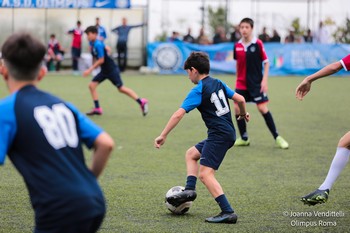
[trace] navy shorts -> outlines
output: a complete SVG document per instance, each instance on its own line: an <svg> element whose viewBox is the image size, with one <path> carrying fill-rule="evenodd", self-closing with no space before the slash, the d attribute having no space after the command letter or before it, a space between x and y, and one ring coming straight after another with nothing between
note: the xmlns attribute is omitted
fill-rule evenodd
<svg viewBox="0 0 350 233"><path fill-rule="evenodd" d="M57 227L41 229L35 228L34 233L85 233L93 233L97 232L101 225L103 221L105 215L101 215L90 219L84 220L67 225Z"/></svg>
<svg viewBox="0 0 350 233"><path fill-rule="evenodd" d="M102 71L95 76L92 80L93 82L97 82L101 83L102 82L106 79L110 80L117 88L119 88L123 86L123 83L120 75L119 68L117 67L111 72L106 73Z"/></svg>
<svg viewBox="0 0 350 233"><path fill-rule="evenodd" d="M235 92L241 95L245 98L246 102L253 102L257 104L259 104L264 103L269 101L267 94L262 92L255 92L258 94L253 94L251 93L247 90L236 89Z"/></svg>
<svg viewBox="0 0 350 233"><path fill-rule="evenodd" d="M201 154L200 163L201 165L209 167L215 169L213 170L218 170L218 169L222 162L224 158L227 151L233 146L235 141L229 141L217 140L207 139L203 141L198 143L195 147Z"/></svg>

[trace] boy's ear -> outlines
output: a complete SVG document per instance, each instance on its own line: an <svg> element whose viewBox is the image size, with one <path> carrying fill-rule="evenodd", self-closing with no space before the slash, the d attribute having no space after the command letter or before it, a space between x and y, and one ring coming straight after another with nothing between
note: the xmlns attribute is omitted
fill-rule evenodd
<svg viewBox="0 0 350 233"><path fill-rule="evenodd" d="M38 79L36 80L41 81L43 79L47 72L47 68L45 66L41 66L38 76Z"/></svg>
<svg viewBox="0 0 350 233"><path fill-rule="evenodd" d="M8 79L8 71L6 67L5 68L4 64L1 64L0 67L0 73L3 77L6 82Z"/></svg>

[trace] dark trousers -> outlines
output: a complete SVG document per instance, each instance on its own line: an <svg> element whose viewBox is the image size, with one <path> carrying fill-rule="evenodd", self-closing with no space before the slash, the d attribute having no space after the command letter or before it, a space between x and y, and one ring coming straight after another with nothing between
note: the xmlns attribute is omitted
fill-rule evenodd
<svg viewBox="0 0 350 233"><path fill-rule="evenodd" d="M125 42L118 42L117 45L117 50L118 58L117 58L119 69L120 67L120 71L124 71L127 65L127 43Z"/></svg>
<svg viewBox="0 0 350 233"><path fill-rule="evenodd" d="M72 47L71 49L72 61L72 67L74 71L78 71L78 61L80 57L81 53L81 49L79 48Z"/></svg>

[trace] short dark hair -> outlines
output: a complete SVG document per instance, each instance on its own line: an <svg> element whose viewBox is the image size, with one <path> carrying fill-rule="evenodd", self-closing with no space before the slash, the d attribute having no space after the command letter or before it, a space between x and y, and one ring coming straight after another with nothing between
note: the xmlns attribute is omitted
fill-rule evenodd
<svg viewBox="0 0 350 233"><path fill-rule="evenodd" d="M203 52L192 52L185 62L184 64L184 68L185 70L194 68L201 74L209 74L210 69L210 65L209 58L207 54Z"/></svg>
<svg viewBox="0 0 350 233"><path fill-rule="evenodd" d="M86 28L85 33L87 34L91 32L92 33L97 34L98 32L98 30L96 26L90 26Z"/></svg>
<svg viewBox="0 0 350 233"><path fill-rule="evenodd" d="M250 18L244 18L240 21L240 25L242 23L246 23L250 24L251 27L254 28L254 21Z"/></svg>
<svg viewBox="0 0 350 233"><path fill-rule="evenodd" d="M40 69L42 65L43 60L46 53L46 46L41 42L30 34L21 32L23 33L16 33L7 38L2 47L2 57L4 60L5 65L8 69L10 76L19 81L31 81L36 79L38 75Z"/></svg>

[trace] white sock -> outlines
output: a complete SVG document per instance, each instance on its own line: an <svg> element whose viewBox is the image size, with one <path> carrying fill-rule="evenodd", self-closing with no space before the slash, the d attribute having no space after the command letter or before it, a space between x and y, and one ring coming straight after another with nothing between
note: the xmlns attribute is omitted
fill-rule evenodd
<svg viewBox="0 0 350 233"><path fill-rule="evenodd" d="M337 147L337 150L330 167L329 171L325 180L321 186L319 188L320 190L331 189L332 186L335 181L345 167L349 160L350 152L350 150L346 148L342 147Z"/></svg>

